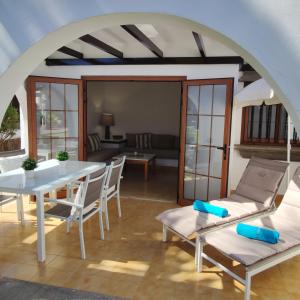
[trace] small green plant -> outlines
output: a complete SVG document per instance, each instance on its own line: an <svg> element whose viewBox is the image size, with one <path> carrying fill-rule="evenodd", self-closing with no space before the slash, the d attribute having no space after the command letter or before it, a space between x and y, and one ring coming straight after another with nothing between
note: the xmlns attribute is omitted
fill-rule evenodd
<svg viewBox="0 0 300 300"><path fill-rule="evenodd" d="M37 168L37 162L33 159L28 158L28 160L27 158L24 162L23 160L22 168L26 171L35 170L33 169Z"/></svg>
<svg viewBox="0 0 300 300"><path fill-rule="evenodd" d="M69 159L69 157L68 152L64 151L61 151L57 152L56 156L57 160L61 161L65 161Z"/></svg>

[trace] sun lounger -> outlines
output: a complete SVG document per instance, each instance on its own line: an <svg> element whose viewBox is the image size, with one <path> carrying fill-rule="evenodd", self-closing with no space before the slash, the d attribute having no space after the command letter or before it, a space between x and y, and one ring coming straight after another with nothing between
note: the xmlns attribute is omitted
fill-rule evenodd
<svg viewBox="0 0 300 300"><path fill-rule="evenodd" d="M231 225L238 222L243 221L259 216L270 213L275 207L274 201L279 187L289 163L256 158L251 158L246 168L234 194L227 198L218 200L209 201L210 204L222 207L227 209L229 213L228 217L221 218L210 214L204 213L194 210L192 205L168 210L157 216L157 219L163 223L163 241L167 241L167 235L168 231L172 232L191 244L196 247L197 254L197 247L201 245L200 241L203 234ZM189 238L193 233L197 234L196 243L192 242ZM196 266L199 266L196 255L195 260Z"/></svg>
<svg viewBox="0 0 300 300"><path fill-rule="evenodd" d="M298 167L279 207L273 214L247 223L253 225L266 227L272 229L276 229L280 234L279 242L276 244L271 244L256 240L249 239L241 236L236 233L236 225L225 228L208 234L203 238L203 242L212 246L221 252L227 257L240 263L245 267L246 271L245 279L239 276L216 261L203 252L198 254L200 255L219 267L241 283L245 285L245 300L250 300L251 277L271 267L300 254L300 167ZM197 261L202 264L201 258Z"/></svg>

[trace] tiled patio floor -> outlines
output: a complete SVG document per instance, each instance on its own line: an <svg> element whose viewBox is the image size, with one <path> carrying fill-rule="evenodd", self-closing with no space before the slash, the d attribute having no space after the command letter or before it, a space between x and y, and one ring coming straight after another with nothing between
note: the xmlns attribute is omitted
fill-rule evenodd
<svg viewBox="0 0 300 300"><path fill-rule="evenodd" d="M175 205L166 203L122 199L123 219L117 219L114 203L110 203L111 231L106 233L106 241L99 240L98 220L96 216L86 223L84 228L86 244L87 260L83 261L80 257L79 239L76 224L72 229L70 235L65 233L65 224L53 219L46 220L46 238L47 260L45 264L38 264L36 258L36 241L35 204L25 200L26 218L26 225L22 226L16 221L15 204L10 204L2 208L0 215L0 275L9 277L43 283L135 299L243 299L243 286L207 263L202 274L197 274L194 270L193 247L174 238L168 243L161 243L161 224L156 221L155 217L158 213ZM300 271L300 258L295 258L253 278L252 299L278 299L283 300L300 299L299 281ZM213 249L207 250L213 255ZM227 266L231 266L231 262L227 262Z"/></svg>

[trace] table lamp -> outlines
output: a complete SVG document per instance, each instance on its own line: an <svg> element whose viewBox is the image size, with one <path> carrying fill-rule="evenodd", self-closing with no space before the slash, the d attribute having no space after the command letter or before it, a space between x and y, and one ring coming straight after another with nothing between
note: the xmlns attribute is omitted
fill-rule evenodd
<svg viewBox="0 0 300 300"><path fill-rule="evenodd" d="M105 126L105 139L110 139L110 126L112 126L116 123L114 123L114 118L113 114L109 113L102 113L101 115L100 124L104 126Z"/></svg>

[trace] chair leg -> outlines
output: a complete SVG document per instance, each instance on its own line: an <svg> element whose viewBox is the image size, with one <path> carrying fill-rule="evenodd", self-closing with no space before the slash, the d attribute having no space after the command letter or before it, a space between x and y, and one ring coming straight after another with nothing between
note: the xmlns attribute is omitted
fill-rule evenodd
<svg viewBox="0 0 300 300"><path fill-rule="evenodd" d="M203 250L203 242L202 244L200 236L197 236L196 240L195 257L195 261L196 271L198 272L202 272L203 264L203 260L202 256Z"/></svg>
<svg viewBox="0 0 300 300"><path fill-rule="evenodd" d="M168 236L168 230L166 225L164 224L163 224L162 239L163 242L167 242Z"/></svg>
<svg viewBox="0 0 300 300"><path fill-rule="evenodd" d="M251 276L247 273L249 272L246 272L245 285L244 300L250 300L251 286Z"/></svg>
<svg viewBox="0 0 300 300"><path fill-rule="evenodd" d="M71 222L67 220L66 225L67 230L66 228L68 234L70 231L71 226Z"/></svg>
<svg viewBox="0 0 300 300"><path fill-rule="evenodd" d="M78 224L79 229L80 243L81 253L81 257L82 259L86 259L85 246L84 241L83 226L83 222L80 220Z"/></svg>
<svg viewBox="0 0 300 300"><path fill-rule="evenodd" d="M102 210L99 210L99 218L100 234L100 239L103 240L104 240L104 227L102 214Z"/></svg>
<svg viewBox="0 0 300 300"><path fill-rule="evenodd" d="M108 202L106 198L105 200L105 213L106 223L106 227L109 232L110 229L109 223L108 208Z"/></svg>
<svg viewBox="0 0 300 300"><path fill-rule="evenodd" d="M117 203L118 215L120 219L122 215L121 214L121 208L120 197L120 193L118 190L117 197Z"/></svg>

